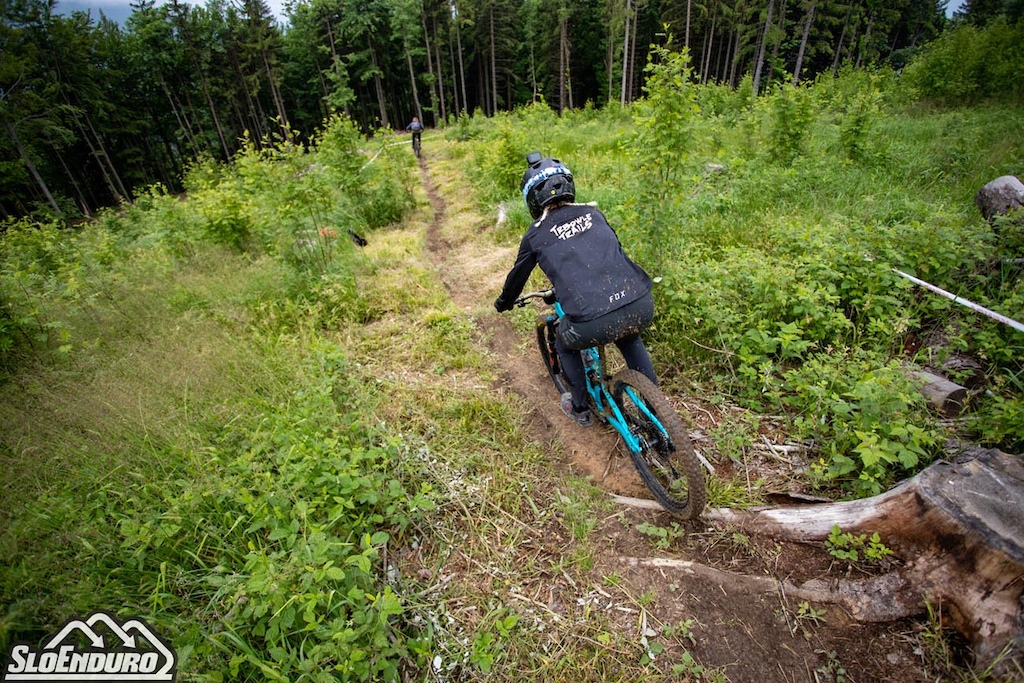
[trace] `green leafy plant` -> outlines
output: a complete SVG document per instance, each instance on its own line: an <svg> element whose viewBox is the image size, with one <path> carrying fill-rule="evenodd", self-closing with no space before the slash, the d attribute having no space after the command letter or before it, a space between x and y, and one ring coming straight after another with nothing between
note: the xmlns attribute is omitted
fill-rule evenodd
<svg viewBox="0 0 1024 683"><path fill-rule="evenodd" d="M500 658L502 650L507 647L510 642L514 637L514 632L520 620L519 616L507 608L501 608L490 614L484 623L489 625L493 630L480 630L474 637L471 650L469 654L469 661L481 671L486 674L491 672L496 661Z"/></svg>
<svg viewBox="0 0 1024 683"><path fill-rule="evenodd" d="M556 491L554 501L554 508L559 511L562 522L576 540L585 540L598 523L597 509L599 505L597 498L598 493L588 481L578 481L573 485L567 488L568 493Z"/></svg>
<svg viewBox="0 0 1024 683"><path fill-rule="evenodd" d="M877 564L887 561L887 558L893 555L893 551L883 544L878 533L873 533L870 537L866 534L855 535L849 532L844 532L835 524L825 542L825 546L831 556L853 564L863 563L870 564Z"/></svg>
<svg viewBox="0 0 1024 683"><path fill-rule="evenodd" d="M938 428L929 424L933 420L925 410L923 397L902 368L896 363L866 371L851 383L852 368L841 358L819 356L786 374L786 381L792 391L781 398L782 404L802 411L795 424L828 443L828 459L822 458L815 466L815 471L825 481L840 480L862 495L876 495L900 472L912 472L933 458L940 439Z"/></svg>
<svg viewBox="0 0 1024 683"><path fill-rule="evenodd" d="M827 614L827 611L823 609L819 610L810 605L808 601L802 601L798 606L796 617L797 621L806 621L818 625L824 618Z"/></svg>
<svg viewBox="0 0 1024 683"><path fill-rule="evenodd" d="M645 179L640 188L639 220L646 233L642 257L659 267L666 255L661 247L669 240L664 232L669 208L679 193L686 160L695 147L697 131L696 124L699 110L688 48L673 52L671 38L665 46L652 46L645 69L647 76L645 88L646 97L638 102L634 109L635 136L631 145L638 167L636 177Z"/></svg>
<svg viewBox="0 0 1024 683"><path fill-rule="evenodd" d="M872 126L879 115L880 93L874 88L858 91L844 113L840 126L840 142L847 156L854 161L863 161L867 159L869 154L869 140Z"/></svg>
<svg viewBox="0 0 1024 683"><path fill-rule="evenodd" d="M769 151L772 158L784 164L789 164L804 151L809 129L813 122L813 112L810 100L803 88L789 84L781 84L776 87L769 100L769 106L771 110L772 124L769 140Z"/></svg>
<svg viewBox="0 0 1024 683"><path fill-rule="evenodd" d="M826 662L815 669L815 678L823 683L846 683L847 678L847 674L845 669L840 662L837 653L831 650L815 650L815 654L824 655Z"/></svg>
<svg viewBox="0 0 1024 683"><path fill-rule="evenodd" d="M679 524L674 522L668 527L659 526L644 522L637 526L637 530L641 533L651 538L653 546L660 549L667 549L680 538L684 537L686 532Z"/></svg>

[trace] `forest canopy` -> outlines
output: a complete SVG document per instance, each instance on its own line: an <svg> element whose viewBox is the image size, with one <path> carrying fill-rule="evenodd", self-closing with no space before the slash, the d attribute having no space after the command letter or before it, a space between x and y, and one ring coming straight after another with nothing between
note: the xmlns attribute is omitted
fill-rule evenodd
<svg viewBox="0 0 1024 683"><path fill-rule="evenodd" d="M739 88L746 77L755 94L778 82L804 83L847 66L898 68L952 25L945 18L945 0L799 0L559 0L558 4L503 0L305 0L290 6L287 22L281 26L263 0L210 0L204 6L139 0L123 25L79 11L64 17L44 0L9 0L0 4L0 165L0 216L55 215L68 220L134 197L138 189L157 184L179 192L186 167L196 159L231 160L248 139L261 148L282 139L306 141L334 114L346 114L365 132L403 129L414 114L434 128L473 114L487 116L541 100L560 113L588 106L627 105L642 95L651 48L672 45L689 50L693 81ZM1020 14L1019 2L971 1L953 25L965 24L935 53L933 68L918 70L918 81L952 101L965 94L989 96L1007 85L999 78L978 89L968 79L990 75L947 61L966 47L982 71L989 24L1002 21L998 43L1007 46L1020 34L1011 21Z"/></svg>

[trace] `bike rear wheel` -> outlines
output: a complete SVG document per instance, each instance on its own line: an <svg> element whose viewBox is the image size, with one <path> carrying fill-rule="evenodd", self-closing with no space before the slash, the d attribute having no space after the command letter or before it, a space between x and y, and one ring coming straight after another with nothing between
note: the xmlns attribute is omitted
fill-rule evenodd
<svg viewBox="0 0 1024 683"><path fill-rule="evenodd" d="M630 454L641 478L660 504L669 512L680 517L692 519L700 515L706 503L705 481L701 467L681 419L660 390L644 375L634 370L623 370L612 378L613 396L631 431L641 445L638 453L630 449ZM659 428L649 415L656 417L666 431Z"/></svg>
<svg viewBox="0 0 1024 683"><path fill-rule="evenodd" d="M546 369L560 395L570 391L570 383L562 372L555 346L555 326L548 320L548 316L538 316L536 323L536 333L539 350Z"/></svg>

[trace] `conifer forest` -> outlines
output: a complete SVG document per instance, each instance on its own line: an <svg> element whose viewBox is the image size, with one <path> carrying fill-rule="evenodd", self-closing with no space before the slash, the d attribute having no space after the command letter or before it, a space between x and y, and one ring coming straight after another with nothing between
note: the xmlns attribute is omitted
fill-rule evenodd
<svg viewBox="0 0 1024 683"><path fill-rule="evenodd" d="M330 115L343 112L364 130L403 129L414 114L432 128L477 112L487 116L541 99L558 112L609 103L627 104L642 95L651 45L688 47L695 79L736 87L748 76L756 93L776 81L806 82L844 67L900 66L948 26L944 0L597 0L304 0L288 5L286 22L277 22L264 0L211 0L204 5L140 0L122 26L97 13L58 14L59 4L43 0L3 0L0 33L0 212L5 216L47 213L71 218L131 198L138 188L156 183L177 191L184 168L197 157L228 161L247 140L258 146L274 138L307 140ZM954 21L986 22L1002 13L1002 5L973 0Z"/></svg>

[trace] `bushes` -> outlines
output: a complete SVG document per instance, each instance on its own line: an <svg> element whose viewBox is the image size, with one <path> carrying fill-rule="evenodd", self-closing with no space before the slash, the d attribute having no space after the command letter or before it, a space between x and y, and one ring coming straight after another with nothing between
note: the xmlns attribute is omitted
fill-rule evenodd
<svg viewBox="0 0 1024 683"><path fill-rule="evenodd" d="M98 223L78 228L64 228L58 223L36 223L27 218L6 223L0 237L0 328L0 365L7 365L26 354L46 354L53 351L66 356L79 345L92 343L109 327L119 329L125 325L127 315L120 297L126 271L132 268L132 253L128 245ZM154 270L163 268L159 254L150 267Z"/></svg>
<svg viewBox="0 0 1024 683"><path fill-rule="evenodd" d="M963 23L925 47L904 70L903 80L922 97L947 106L959 106L990 98L1019 103L1024 97L1024 87L1019 76L1024 69L1024 56L1019 46L1024 43L1024 21L1011 25L1001 18L982 29Z"/></svg>
<svg viewBox="0 0 1024 683"><path fill-rule="evenodd" d="M557 118L542 104L500 120L490 131L478 131L468 164L479 164L478 180L489 202L505 201L519 181L524 151L569 149L581 199L599 199L628 252L664 284L657 289L656 360L713 384L710 390L757 409L797 413L810 403L814 377L835 373L835 385L861 402L884 405L896 432L872 425L867 407L845 415L840 408L824 406L824 426L813 433L832 444L822 482L863 494L921 466L935 453L936 433L919 403L888 364L904 358L909 340L943 334L960 348L988 359L1004 400L997 409L983 411L972 430L995 443L1012 444L1011 430L1018 422L1019 390L1010 388L1021 372L1019 344L951 304L912 287L892 270L909 271L997 310L1018 310L1021 284L1006 273L1000 283L985 274L998 249L991 230L977 217L971 200L985 171L1011 172L1022 145L1017 113L1010 109L972 110L969 115L907 113L907 81L891 70L844 70L800 89L784 86L750 106L750 96L690 81L686 54L662 50L653 54L645 99L628 107ZM517 214L498 237L517 240L526 220ZM623 111L632 113L633 128L623 127Z"/></svg>
<svg viewBox="0 0 1024 683"><path fill-rule="evenodd" d="M495 204L511 196L517 195L525 167L525 154L534 149L533 142L527 144L522 133L521 126L512 124L509 120L495 120L496 133L488 138L486 142L479 147L473 158L473 164L475 171L471 176L475 187L481 199L488 204ZM535 105L534 110L547 108L544 105ZM551 155L550 151L544 151L544 155Z"/></svg>
<svg viewBox="0 0 1024 683"><path fill-rule="evenodd" d="M769 99L772 124L769 137L769 150L773 159L784 164L789 164L804 150L809 129L813 121L813 115L806 91L802 88L786 84L782 84L776 87Z"/></svg>
<svg viewBox="0 0 1024 683"><path fill-rule="evenodd" d="M363 233L401 219L413 206L408 156L385 151L373 160L359 148L365 142L347 119L333 119L318 140L324 149L307 151L300 145L284 142L273 148L259 150L248 143L230 166L199 159L190 167L184 181L189 193L186 200L170 196L159 185L141 193L138 202L112 211L81 227L62 229L56 224L9 222L0 238L4 244L0 261L0 362L8 363L19 350L67 352L88 340L99 327L120 322L125 316L117 293L127 271L135 268L152 273L171 266L167 256L186 263L211 246L227 248L257 258L267 254L292 268L288 296L303 297L319 286L338 310L360 315L352 265L357 251L347 232Z"/></svg>
<svg viewBox="0 0 1024 683"><path fill-rule="evenodd" d="M786 393L774 397L777 406L792 412L798 437L814 439L825 456L815 463L815 472L826 484L845 483L856 497L876 495L899 479L915 472L935 458L941 444L942 432L929 412L925 400L898 361L885 361L884 357L865 352L846 354L817 354L801 365L785 373Z"/></svg>

